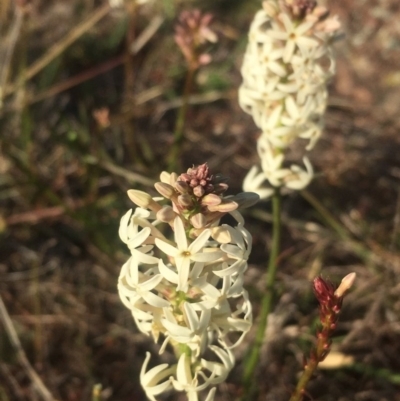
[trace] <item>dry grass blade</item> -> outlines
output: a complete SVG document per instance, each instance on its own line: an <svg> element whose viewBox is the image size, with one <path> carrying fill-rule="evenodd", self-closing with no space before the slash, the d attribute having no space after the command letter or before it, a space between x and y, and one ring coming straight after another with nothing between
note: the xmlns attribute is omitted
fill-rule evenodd
<svg viewBox="0 0 400 401"><path fill-rule="evenodd" d="M25 370L27 374L31 380L38 394L43 400L48 401L54 401L54 398L32 366L28 360L19 339L10 317L5 306L1 296L0 297L0 318L2 321L11 343L15 350L17 354L18 359Z"/></svg>
<svg viewBox="0 0 400 401"><path fill-rule="evenodd" d="M65 50L69 46L95 25L99 21L110 11L111 7L108 2L101 7L93 14L79 25L73 29L70 33L61 40L55 44L38 60L26 70L24 77L25 80L29 80L38 73ZM8 95L14 92L18 88L18 83L6 88L5 95Z"/></svg>
<svg viewBox="0 0 400 401"><path fill-rule="evenodd" d="M23 104L13 105L3 110L7 112L15 111L24 107L41 101L65 91L99 75L104 73L122 64L126 58L126 54L122 54L104 62L101 64L84 71L60 83L56 84L47 90L25 100ZM162 24L164 20L161 16L155 16L150 22L148 26L132 44L130 50L131 54L134 55L138 53L148 42L155 34ZM12 88L7 88L7 94L13 93L12 92L16 87L15 84ZM5 87L5 81L3 86L0 85L0 104L1 106L2 95L1 88ZM43 64L42 68L46 66ZM35 67L34 64L31 68ZM0 81L1 84L4 81Z"/></svg>
<svg viewBox="0 0 400 401"><path fill-rule="evenodd" d="M14 18L8 39L8 43L6 47L5 53L1 62L0 69L0 107L2 106L2 102L4 93L4 89L6 85L9 69L12 57L14 50L20 31L23 19L23 12L20 7L16 7L15 11Z"/></svg>
<svg viewBox="0 0 400 401"><path fill-rule="evenodd" d="M132 182L139 183L143 185L152 186L154 185L154 180L148 178L139 174L118 166L108 161L100 161L99 164L101 167L110 172L113 174L123 177L129 181Z"/></svg>

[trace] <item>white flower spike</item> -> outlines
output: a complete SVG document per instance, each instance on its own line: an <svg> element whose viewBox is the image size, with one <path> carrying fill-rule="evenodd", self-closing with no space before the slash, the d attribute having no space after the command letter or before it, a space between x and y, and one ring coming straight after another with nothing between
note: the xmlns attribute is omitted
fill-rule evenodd
<svg viewBox="0 0 400 401"><path fill-rule="evenodd" d="M181 175L161 173L161 182L154 185L163 197L154 198L143 192L132 190L128 191L131 200L137 203L139 207L126 213L121 219L119 234L122 241L126 244L131 256L122 267L118 283L118 291L123 304L129 309L140 331L154 338L156 342L162 337L160 355L170 346L174 348L178 363L170 365L164 364L148 369L150 354L146 356L141 373L140 380L148 399L155 401L157 396L172 389L185 392L189 401L199 401L199 391L208 390L206 401L213 401L217 385L225 380L234 365L234 358L230 349L239 344L251 326L252 314L247 292L243 287L243 275L247 268L247 260L251 251L252 241L250 234L244 227L244 220L237 208L252 205L258 198L257 194L243 193L233 196L222 196L228 187L224 178L210 173L207 165L202 165ZM234 217L236 226L220 224L221 217L228 212ZM175 219L161 218L159 211L168 207ZM209 361L204 355L210 349L221 361ZM160 225L172 230L171 235L165 237ZM229 341L229 335L235 331L234 342Z"/></svg>
<svg viewBox="0 0 400 401"><path fill-rule="evenodd" d="M262 199L270 197L274 192L271 187L264 187L265 181L273 187L285 187L296 190L304 188L312 180L313 170L307 160L306 171L297 166L285 167L285 150L300 138L309 142L305 146L305 151L311 150L319 138L323 129L323 117L327 103L327 84L336 69L331 45L334 39L338 38L340 25L336 17L328 18L328 11L322 7L317 7L314 0L268 0L263 2L263 7L255 16L250 28L249 40L242 67L243 82L239 90L239 104L245 112L251 114L255 123L262 131L258 141L257 151L261 160L262 173L253 167L244 180L243 187L259 194Z"/></svg>

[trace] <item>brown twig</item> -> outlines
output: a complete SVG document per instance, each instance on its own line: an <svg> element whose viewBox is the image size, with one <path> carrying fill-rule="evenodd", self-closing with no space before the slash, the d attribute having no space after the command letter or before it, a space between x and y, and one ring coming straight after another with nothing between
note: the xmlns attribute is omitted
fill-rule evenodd
<svg viewBox="0 0 400 401"><path fill-rule="evenodd" d="M30 379L31 380L36 391L41 398L46 401L54 401L54 398L32 366L27 358L12 322L0 294L0 318L4 326L10 340L10 341L16 352L18 360L25 370Z"/></svg>
<svg viewBox="0 0 400 401"><path fill-rule="evenodd" d="M0 363L0 378L5 376L5 380L8 382L12 392L13 392L13 396L19 401L21 400L21 401L25 399L23 392L14 376L10 371L9 367L4 363ZM7 401L8 399L9 398L4 399Z"/></svg>
<svg viewBox="0 0 400 401"><path fill-rule="evenodd" d="M43 219L57 217L64 214L66 211L63 206L54 206L56 207L51 207L34 210L28 211L29 212L20 213L12 215L5 219L6 226L13 225L23 223L29 223L34 224L38 222Z"/></svg>

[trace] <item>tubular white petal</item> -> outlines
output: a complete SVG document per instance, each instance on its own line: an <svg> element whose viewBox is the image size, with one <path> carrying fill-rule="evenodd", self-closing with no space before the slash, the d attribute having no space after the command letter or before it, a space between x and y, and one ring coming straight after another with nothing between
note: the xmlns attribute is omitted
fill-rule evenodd
<svg viewBox="0 0 400 401"><path fill-rule="evenodd" d="M123 241L121 242L127 243L128 239L128 235L127 234L128 230L128 226L132 213L132 209L130 209L123 215L120 221L119 231L118 231L120 239Z"/></svg>
<svg viewBox="0 0 400 401"><path fill-rule="evenodd" d="M149 291L153 289L161 282L163 278L161 275L162 274L158 274L153 276L147 280L137 284L141 285L140 286L140 290L145 292Z"/></svg>
<svg viewBox="0 0 400 401"><path fill-rule="evenodd" d="M166 300L150 292L148 292L142 294L143 299L149 304L156 307L161 308L169 306L170 303Z"/></svg>
<svg viewBox="0 0 400 401"><path fill-rule="evenodd" d="M215 396L216 388L217 387L215 387L211 389L208 394L205 400L206 401L213 401Z"/></svg>
<svg viewBox="0 0 400 401"><path fill-rule="evenodd" d="M165 265L163 261L160 258L159 261L158 265L160 273L166 280L167 280L172 283L177 284L178 282L178 274L173 271Z"/></svg>
<svg viewBox="0 0 400 401"><path fill-rule="evenodd" d="M236 262L231 265L224 264L226 265L223 265L228 267L222 269L218 271L214 271L214 274L222 278L226 276L231 276L237 274L246 270L247 266L247 262L242 260L237 260Z"/></svg>
<svg viewBox="0 0 400 401"><path fill-rule="evenodd" d="M189 249L192 253L196 253L202 249L205 245L209 238L211 234L211 231L208 229L206 229L190 244Z"/></svg>
<svg viewBox="0 0 400 401"><path fill-rule="evenodd" d="M174 257L175 257L179 254L179 250L168 243L164 241L157 238L155 238L155 243L158 248L167 255Z"/></svg>
<svg viewBox="0 0 400 401"><path fill-rule="evenodd" d="M190 272L190 260L186 259L182 259L180 265L179 263L179 267L177 264L178 272L178 285L177 290L180 291L186 291Z"/></svg>
<svg viewBox="0 0 400 401"><path fill-rule="evenodd" d="M187 249L188 247L186 235L184 226L182 221L180 217L178 216L177 216L174 221L174 229L175 241L179 249Z"/></svg>
<svg viewBox="0 0 400 401"><path fill-rule="evenodd" d="M149 398L153 401L157 401L154 396L162 393L172 387L171 381L169 377L174 373L175 369L171 366L169 369L168 364L162 364L155 367L146 372L147 367L150 359L150 353L146 352L146 357L141 369L140 377L140 381L143 388L148 398ZM161 383L160 382L168 377L168 379Z"/></svg>
<svg viewBox="0 0 400 401"><path fill-rule="evenodd" d="M210 252L198 253L191 256L191 260L198 262L211 262L215 261L219 259L223 256L223 252L215 250L215 251Z"/></svg>

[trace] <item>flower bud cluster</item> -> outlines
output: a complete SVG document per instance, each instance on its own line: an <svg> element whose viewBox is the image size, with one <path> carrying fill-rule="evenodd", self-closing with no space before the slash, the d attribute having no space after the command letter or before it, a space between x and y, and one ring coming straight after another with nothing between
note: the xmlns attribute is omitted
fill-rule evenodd
<svg viewBox="0 0 400 401"><path fill-rule="evenodd" d="M323 125L323 117L327 102L327 84L335 70L335 62L332 52L331 44L339 35L340 24L336 17L328 17L328 9L318 6L314 0L269 0L263 2L263 8L257 12L250 28L249 40L242 67L243 82L239 90L239 102L244 111L251 114L256 124L262 132L258 140L257 150L261 160L261 172L254 166L245 179L244 188L259 193L262 198L266 198L272 194L272 189L261 188L265 179L274 187L284 186L291 189L303 189L311 180L314 172L307 158L303 159L306 169L296 165L287 168L283 166L285 150L299 138L306 140L305 150L311 150L322 133Z"/></svg>
<svg viewBox="0 0 400 401"><path fill-rule="evenodd" d="M172 365L164 364L148 369L150 354L146 357L141 373L141 383L148 397L154 401L156 395L173 388L178 391L185 391L190 401L197 401L199 391L211 387L206 401L214 399L215 385L224 381L234 364L234 356L231 350L241 342L252 323L252 311L247 292L243 287L243 278L252 244L252 237L244 227L244 219L236 209L254 204L259 199L257 194L245 193L234 196L223 196L228 187L223 176L212 176L206 164L180 175L163 172L155 186L161 197L153 198L147 193L135 190L128 191L129 198L138 206L134 211L130 210L122 217L119 232L120 238L129 248L131 256L122 268L118 283L119 294L122 301L130 311L140 331L153 337L156 342L162 337L161 354L170 345L178 358L177 363ZM237 222L236 226L220 224L220 219L229 212ZM173 239L163 234L172 228Z"/></svg>

